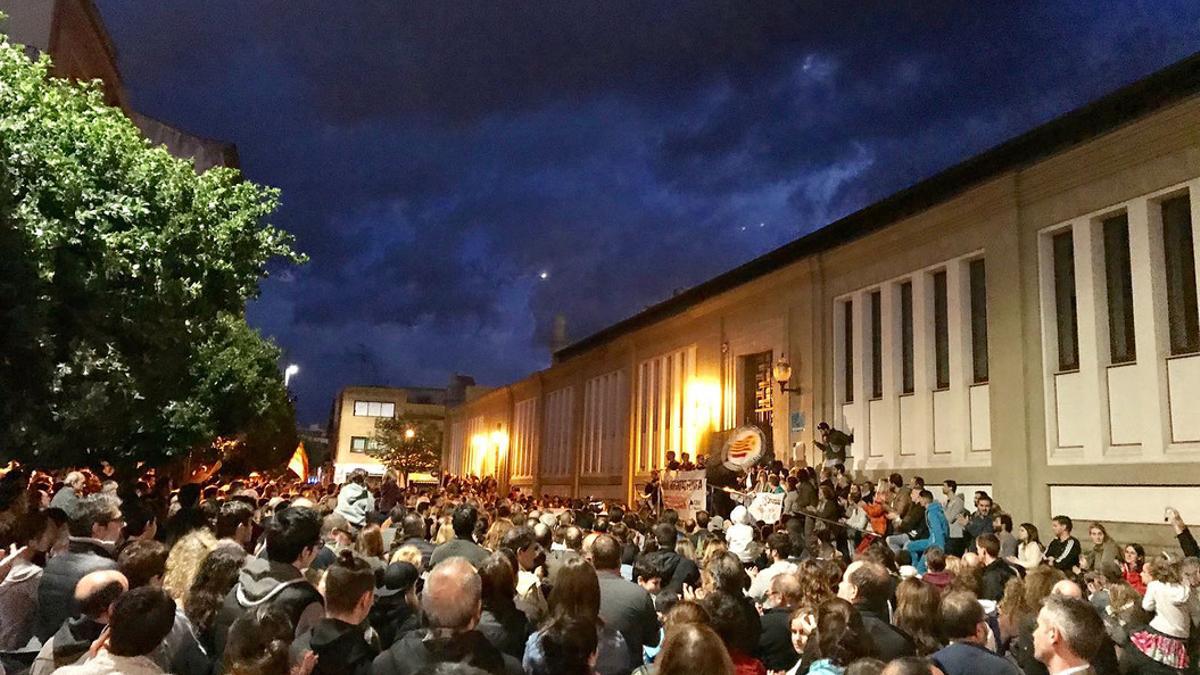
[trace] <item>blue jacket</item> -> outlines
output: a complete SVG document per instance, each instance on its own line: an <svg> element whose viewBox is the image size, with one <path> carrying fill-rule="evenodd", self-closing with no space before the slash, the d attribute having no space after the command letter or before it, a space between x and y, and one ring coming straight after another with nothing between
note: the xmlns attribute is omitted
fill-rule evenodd
<svg viewBox="0 0 1200 675"><path fill-rule="evenodd" d="M978 645L960 642L954 642L935 653L931 657L946 675L1020 675L1021 671L1007 660Z"/></svg>
<svg viewBox="0 0 1200 675"><path fill-rule="evenodd" d="M948 537L949 525L942 506L939 502L933 501L926 509L925 517L931 545L940 547L944 549Z"/></svg>

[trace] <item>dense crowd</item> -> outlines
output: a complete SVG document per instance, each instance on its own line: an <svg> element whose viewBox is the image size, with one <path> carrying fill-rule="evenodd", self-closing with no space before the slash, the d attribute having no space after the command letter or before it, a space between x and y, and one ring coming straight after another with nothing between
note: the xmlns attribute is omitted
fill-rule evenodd
<svg viewBox="0 0 1200 675"><path fill-rule="evenodd" d="M1169 512L1183 554L1147 554L1138 543L1117 544L1099 522L1090 525L1085 546L1067 516L1054 517L1047 542L1033 523L1017 524L985 493L975 493L969 506L953 481L941 483L939 500L919 477L856 482L839 466L817 469L774 464L748 476L731 512L682 514L662 507L657 478L647 486L636 506L498 491L494 479L448 478L441 485L403 488L395 480L352 473L342 485L312 485L255 476L177 485L151 472L120 482L82 470L60 474L12 470L0 480L0 638L0 660L6 673L236 675L380 674L681 675L852 674L1195 673L1200 602L1200 551L1178 513ZM783 494L783 510L777 523L758 522L742 502L757 490Z"/></svg>

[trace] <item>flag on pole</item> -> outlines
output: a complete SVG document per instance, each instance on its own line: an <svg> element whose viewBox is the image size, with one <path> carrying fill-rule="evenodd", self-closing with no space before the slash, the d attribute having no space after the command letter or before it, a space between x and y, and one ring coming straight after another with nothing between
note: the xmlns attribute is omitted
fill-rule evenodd
<svg viewBox="0 0 1200 675"><path fill-rule="evenodd" d="M308 475L308 460L302 440L298 445L296 450L288 464L288 469L297 475L301 481L307 481Z"/></svg>

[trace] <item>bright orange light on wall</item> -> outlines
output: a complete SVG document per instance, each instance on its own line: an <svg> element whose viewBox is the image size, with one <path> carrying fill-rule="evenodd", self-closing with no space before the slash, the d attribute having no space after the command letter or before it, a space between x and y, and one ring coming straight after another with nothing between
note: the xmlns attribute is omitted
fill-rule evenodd
<svg viewBox="0 0 1200 675"><path fill-rule="evenodd" d="M697 378L689 382L685 390L684 427L684 451L692 454L693 458L697 455L700 442L706 432L718 428L721 405L721 391L719 383L714 379Z"/></svg>

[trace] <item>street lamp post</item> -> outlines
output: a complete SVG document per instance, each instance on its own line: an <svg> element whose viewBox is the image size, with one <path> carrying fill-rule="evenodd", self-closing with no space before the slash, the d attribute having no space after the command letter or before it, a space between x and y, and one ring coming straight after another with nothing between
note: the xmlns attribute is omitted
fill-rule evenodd
<svg viewBox="0 0 1200 675"><path fill-rule="evenodd" d="M295 364L289 364L286 368L284 373L285 377L285 387L286 389L289 385L291 377L299 372L299 367Z"/></svg>
<svg viewBox="0 0 1200 675"><path fill-rule="evenodd" d="M794 393L798 394L802 391L800 387L789 387L788 385L792 377L793 369L785 355L781 355L780 359L772 366L773 376L780 388L781 393Z"/></svg>

